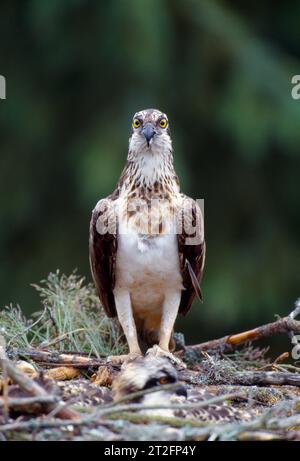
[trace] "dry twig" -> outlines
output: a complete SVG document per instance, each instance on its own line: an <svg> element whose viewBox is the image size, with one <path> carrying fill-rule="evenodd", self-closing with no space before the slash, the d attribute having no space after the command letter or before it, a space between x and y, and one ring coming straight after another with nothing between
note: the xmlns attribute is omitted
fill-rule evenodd
<svg viewBox="0 0 300 461"><path fill-rule="evenodd" d="M27 392L30 396L40 398L48 398L49 394L43 387L20 370L9 360L7 358L6 359L2 348L2 354L0 354L0 366L2 369L5 367L8 377L15 383L19 385L21 389ZM78 418L79 415L74 410L62 408L58 413L58 416L63 419L69 419L73 420ZM44 406L45 411L48 412L52 411L55 408L56 404L50 403L46 403Z"/></svg>

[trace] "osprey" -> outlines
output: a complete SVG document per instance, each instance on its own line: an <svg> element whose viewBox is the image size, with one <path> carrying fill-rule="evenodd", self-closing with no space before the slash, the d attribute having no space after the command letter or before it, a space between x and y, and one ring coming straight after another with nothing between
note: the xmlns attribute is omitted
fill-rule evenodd
<svg viewBox="0 0 300 461"><path fill-rule="evenodd" d="M167 417L180 417L200 421L215 422L248 421L257 417L264 407L258 403L249 407L242 398L235 401L226 400L205 405L204 403L224 394L232 392L232 389L228 390L225 386L185 386L182 381L189 381L193 374L179 373L167 358L154 356L148 353L145 357L136 359L123 365L119 374L114 381L112 387L112 396L115 401L126 398L127 395L141 391L156 391L140 395L127 403L140 403L142 408L138 411L148 415ZM147 405L158 408L146 409ZM184 408L184 404L189 404L189 408ZM178 408L179 404L183 404L183 408ZM172 409L172 405L176 405L177 407ZM174 387L169 388L172 383Z"/></svg>
<svg viewBox="0 0 300 461"><path fill-rule="evenodd" d="M131 400L132 403L140 403L144 406L164 406L186 400L187 396L187 388L179 381L177 371L168 358L153 356L150 354L146 354L146 357L138 358L123 365L119 374L114 381L112 385L112 396L115 401L126 398L126 396L139 391L146 391L152 389L156 392L151 392ZM169 409L162 409L156 408L155 410L147 409L142 409L143 414L165 416L174 416L174 412ZM167 389L161 386L173 384L175 388Z"/></svg>
<svg viewBox="0 0 300 461"><path fill-rule="evenodd" d="M167 358L154 356L150 353L143 357L139 357L129 362L123 364L120 370L113 366L115 376L111 388L97 384L88 379L82 377L75 380L56 382L59 388L57 392L65 403L75 399L83 406L93 408L122 400L122 404L140 404L141 408L136 410L146 415L153 416L186 418L190 420L223 423L235 421L248 421L258 417L265 409L265 396L252 401L250 406L246 397L232 400L211 401L223 395L232 393L232 386L195 384L195 379L200 373L194 370L179 372ZM126 397L141 391L147 391L141 395L126 399ZM210 401L209 405L204 403ZM177 408L172 408L175 404ZM145 408L150 406L155 408Z"/></svg>
<svg viewBox="0 0 300 461"><path fill-rule="evenodd" d="M174 348L173 329L178 312L184 315L188 312L196 295L202 298L199 284L202 276L205 257L205 246L202 214L197 202L180 192L179 181L173 165L173 152L168 119L165 113L155 109L146 109L136 113L133 118L127 161L116 188L111 195L99 201L93 211L90 226L90 240L89 245L91 270L98 294L106 313L110 317L117 316L127 340L129 348L129 354L125 356L112 357L111 361L120 362L142 355L142 350L149 350L155 355L175 358L171 352Z"/></svg>

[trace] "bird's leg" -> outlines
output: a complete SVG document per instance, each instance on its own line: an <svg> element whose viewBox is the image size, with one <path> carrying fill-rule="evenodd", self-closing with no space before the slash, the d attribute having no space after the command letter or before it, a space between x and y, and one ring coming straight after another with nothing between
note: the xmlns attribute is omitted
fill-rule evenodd
<svg viewBox="0 0 300 461"><path fill-rule="evenodd" d="M165 295L162 312L162 316L161 320L159 336L159 347L164 350L169 352L169 345L174 325L178 312L181 296L181 291L168 291Z"/></svg>
<svg viewBox="0 0 300 461"><path fill-rule="evenodd" d="M133 316L130 295L129 291L122 289L116 288L114 291L115 302L118 318L128 343L129 350L129 354L117 356L112 356L108 357L108 361L115 363L122 363L126 361L130 360L142 355L138 341L136 327L135 322Z"/></svg>
<svg viewBox="0 0 300 461"><path fill-rule="evenodd" d="M158 356L163 356L168 357L172 361L182 366L183 362L172 354L169 350L169 345L173 330L174 325L178 312L181 296L181 291L169 290L171 291L166 292L163 305L161 321L159 335L159 343L147 351L147 354L152 354Z"/></svg>

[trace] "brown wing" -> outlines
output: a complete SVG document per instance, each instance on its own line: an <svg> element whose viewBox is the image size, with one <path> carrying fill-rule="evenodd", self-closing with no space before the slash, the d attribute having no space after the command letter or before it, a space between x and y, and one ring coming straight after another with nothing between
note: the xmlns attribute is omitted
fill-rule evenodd
<svg viewBox="0 0 300 461"><path fill-rule="evenodd" d="M90 226L90 236L89 245L90 265L92 274L98 295L108 317L112 317L116 316L115 302L113 292L115 281L115 271L117 247L117 239L116 218L114 210L113 201L109 198L100 200L93 211ZM101 233L101 224L106 226L109 224L113 226L105 233Z"/></svg>
<svg viewBox="0 0 300 461"><path fill-rule="evenodd" d="M179 252L180 268L183 281L184 290L182 291L181 300L179 308L179 312L184 315L189 311L196 295L202 300L202 296L200 288L200 283L202 278L205 260L205 246L202 214L197 202L183 195L182 209L179 215L181 222L180 232L178 235L178 248Z"/></svg>

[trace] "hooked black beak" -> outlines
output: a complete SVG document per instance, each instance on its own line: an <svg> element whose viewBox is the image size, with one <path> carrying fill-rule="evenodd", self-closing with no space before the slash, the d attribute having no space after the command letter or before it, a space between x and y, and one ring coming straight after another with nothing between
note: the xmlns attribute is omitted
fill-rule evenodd
<svg viewBox="0 0 300 461"><path fill-rule="evenodd" d="M178 388L175 393L177 394L175 395L181 396L185 396L183 397L187 398L187 391L185 386L182 386Z"/></svg>
<svg viewBox="0 0 300 461"><path fill-rule="evenodd" d="M145 137L147 142L148 148L151 140L156 133L154 126L150 122L146 123L142 130L142 133Z"/></svg>

